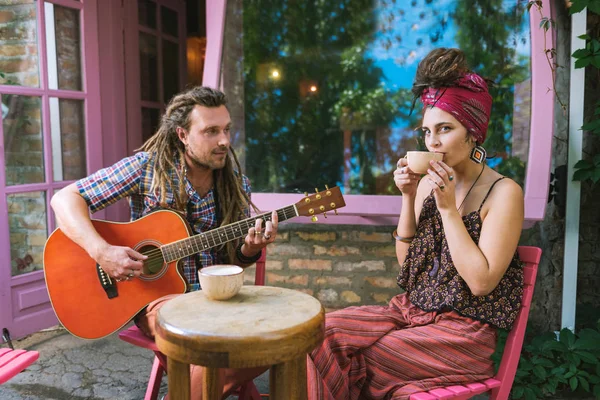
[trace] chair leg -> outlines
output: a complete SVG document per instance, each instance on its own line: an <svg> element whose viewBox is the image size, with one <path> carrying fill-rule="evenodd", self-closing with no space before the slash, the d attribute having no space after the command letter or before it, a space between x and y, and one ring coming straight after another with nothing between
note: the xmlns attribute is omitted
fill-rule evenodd
<svg viewBox="0 0 600 400"><path fill-rule="evenodd" d="M160 362L160 360L155 356L149 380L144 400L157 400L159 392L164 371L164 369Z"/></svg>
<svg viewBox="0 0 600 400"><path fill-rule="evenodd" d="M261 400L262 398L256 387L253 382L248 382L243 385L240 386L238 400Z"/></svg>

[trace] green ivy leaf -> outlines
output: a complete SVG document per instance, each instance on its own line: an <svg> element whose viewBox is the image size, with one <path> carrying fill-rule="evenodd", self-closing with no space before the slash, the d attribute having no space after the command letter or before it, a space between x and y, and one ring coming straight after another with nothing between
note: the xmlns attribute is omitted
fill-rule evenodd
<svg viewBox="0 0 600 400"><path fill-rule="evenodd" d="M582 59L591 56L591 54L592 54L590 50L586 48L582 49L579 49L574 52L573 52L572 56L573 58Z"/></svg>
<svg viewBox="0 0 600 400"><path fill-rule="evenodd" d="M569 15L571 15L580 12L588 5L588 1L586 0L581 0L577 1L573 1L571 6L569 9Z"/></svg>
<svg viewBox="0 0 600 400"><path fill-rule="evenodd" d="M569 367L569 371L563 376L567 379L569 379L573 377L577 373L577 369L575 365L574 364L570 364Z"/></svg>
<svg viewBox="0 0 600 400"><path fill-rule="evenodd" d="M598 362L598 358L593 354L589 352L579 350L574 353L583 361L591 364L595 364Z"/></svg>
<svg viewBox="0 0 600 400"><path fill-rule="evenodd" d="M533 371L534 375L543 380L544 379L548 376L547 375L545 368L540 365L536 365L533 369Z"/></svg>
<svg viewBox="0 0 600 400"><path fill-rule="evenodd" d="M591 178L594 183L597 183L600 179L600 165L599 167L595 167L597 168L593 171Z"/></svg>
<svg viewBox="0 0 600 400"><path fill-rule="evenodd" d="M578 375L578 380L581 386L586 392L590 392L590 389L588 381L583 377L579 376Z"/></svg>
<svg viewBox="0 0 600 400"><path fill-rule="evenodd" d="M512 398L517 399L521 398L523 396L524 392L524 387L519 385L520 386L514 386L511 391L512 397Z"/></svg>
<svg viewBox="0 0 600 400"><path fill-rule="evenodd" d="M598 399L599 397L600 399L600 385L595 385L593 391L594 396Z"/></svg>
<svg viewBox="0 0 600 400"><path fill-rule="evenodd" d="M524 396L526 400L537 400L537 397L535 393L531 387L526 387L524 392L525 396Z"/></svg>
<svg viewBox="0 0 600 400"><path fill-rule="evenodd" d="M573 175L573 180L576 181L584 181L591 177L591 171L587 169L581 169L576 171L575 171Z"/></svg>
<svg viewBox="0 0 600 400"><path fill-rule="evenodd" d="M596 1L594 1L588 4L588 9L593 12L600 15L600 2Z"/></svg>
<svg viewBox="0 0 600 400"><path fill-rule="evenodd" d="M561 376L565 374L566 370L563 366L559 366L552 369L551 372L552 375Z"/></svg>
<svg viewBox="0 0 600 400"><path fill-rule="evenodd" d="M584 340L595 343L592 347L587 347L590 349L600 349L600 332L596 330L588 328L586 328L579 331L578 335L580 340ZM597 165L600 163L600 153L595 155L594 159L594 164Z"/></svg>
<svg viewBox="0 0 600 400"><path fill-rule="evenodd" d="M581 59L577 59L575 63L575 69L584 68L587 66L592 62L591 58L583 58Z"/></svg>
<svg viewBox="0 0 600 400"><path fill-rule="evenodd" d="M569 379L569 385L571 389L573 392L577 389L578 385L578 381L577 377L574 376Z"/></svg>
<svg viewBox="0 0 600 400"><path fill-rule="evenodd" d="M575 169L586 169L590 168L594 166L595 165L591 162L587 160L579 160L574 166Z"/></svg>
<svg viewBox="0 0 600 400"><path fill-rule="evenodd" d="M553 339L549 341L544 344L544 349L553 350L557 351L562 353L563 352L567 351L567 346L563 343L557 341Z"/></svg>
<svg viewBox="0 0 600 400"><path fill-rule="evenodd" d="M554 366L554 363L550 360L544 357L538 357L535 362L536 365L540 365L544 367L551 368Z"/></svg>

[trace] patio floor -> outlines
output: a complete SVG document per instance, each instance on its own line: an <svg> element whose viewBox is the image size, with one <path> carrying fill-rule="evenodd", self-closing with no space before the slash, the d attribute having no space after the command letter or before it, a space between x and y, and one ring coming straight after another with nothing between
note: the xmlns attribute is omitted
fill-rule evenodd
<svg viewBox="0 0 600 400"><path fill-rule="evenodd" d="M139 400L144 398L147 382L153 359L153 353L124 342L115 334L103 339L92 341L76 338L62 328L58 327L37 333L18 341L13 341L14 347L40 351L40 357L38 361L0 387L0 400L80 400L87 399L98 400L102 399ZM268 393L268 372L257 378L255 383L261 393ZM159 399L166 393L167 380L164 376Z"/></svg>
<svg viewBox="0 0 600 400"><path fill-rule="evenodd" d="M40 358L26 370L0 386L0 400L98 400L140 400L144 398L147 382L153 359L153 353L124 342L115 334L102 339L90 341L74 337L62 327L55 327L31 335L21 340L13 341L14 348L40 351ZM260 393L269 393L268 372L255 379L255 383ZM167 392L167 378L163 377L159 399ZM474 400L487 400L486 395L475 396ZM230 397L226 400L234 400L238 397Z"/></svg>

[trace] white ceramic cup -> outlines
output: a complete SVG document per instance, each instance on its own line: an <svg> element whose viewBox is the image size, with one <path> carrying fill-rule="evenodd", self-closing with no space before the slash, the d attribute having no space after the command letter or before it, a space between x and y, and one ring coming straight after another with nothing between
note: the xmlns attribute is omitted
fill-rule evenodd
<svg viewBox="0 0 600 400"><path fill-rule="evenodd" d="M408 166L412 172L422 174L426 174L430 166L430 161L433 160L442 161L443 157L443 153L437 153L425 151L408 151L406 155Z"/></svg>
<svg viewBox="0 0 600 400"><path fill-rule="evenodd" d="M231 298L239 292L243 284L243 275L244 271L241 267L234 265L215 265L200 269L198 273L201 288L207 297L214 300L226 300Z"/></svg>

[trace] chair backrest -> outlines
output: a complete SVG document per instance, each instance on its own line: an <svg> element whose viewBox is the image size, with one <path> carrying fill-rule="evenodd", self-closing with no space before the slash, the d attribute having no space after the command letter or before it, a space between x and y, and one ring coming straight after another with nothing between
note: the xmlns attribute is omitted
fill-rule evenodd
<svg viewBox="0 0 600 400"><path fill-rule="evenodd" d="M513 326L507 338L506 344L498 372L495 378L501 382L500 386L492 390L490 400L507 399L511 389L519 362L522 347L531 303L539 264L542 252L540 248L527 246L519 246L518 251L519 257L524 265L524 282L523 295L521 309Z"/></svg>
<svg viewBox="0 0 600 400"><path fill-rule="evenodd" d="M262 255L256 263L255 276L255 285L257 285L264 286L265 282L265 274L266 260L267 250L265 246L262 251Z"/></svg>

